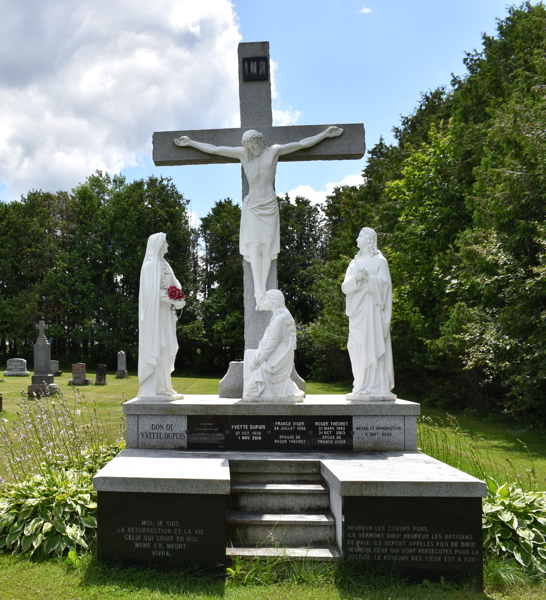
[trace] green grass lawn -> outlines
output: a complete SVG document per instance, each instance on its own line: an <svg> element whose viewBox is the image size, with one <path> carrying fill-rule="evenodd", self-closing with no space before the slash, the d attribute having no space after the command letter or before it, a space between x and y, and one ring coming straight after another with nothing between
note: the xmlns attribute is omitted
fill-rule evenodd
<svg viewBox="0 0 546 600"><path fill-rule="evenodd" d="M263 584L236 582L228 579L207 577L191 577L184 573L164 573L151 570L119 569L103 566L89 555L84 556L76 567L67 566L56 560L39 562L0 553L0 600L159 600L174 598L191 598L197 600L431 600L543 600L546 596L546 587L545 583L511 585L497 588L487 584L483 593L469 588L427 584L409 585L404 582L386 578L374 580L351 576L335 578L327 567L326 573L306 573L300 568L293 579L284 582ZM262 573L267 577L265 568Z"/></svg>
<svg viewBox="0 0 546 600"><path fill-rule="evenodd" d="M529 580L496 588L486 574L485 594L465 588L458 589L448 586L407 585L397 581L370 582L364 579L347 578L340 583L332 574L316 576L300 575L283 582L256 585L256 578L244 584L244 571L237 581L189 576L185 574L115 569L98 564L92 553L85 555L77 566L68 566L59 561L40 562L0 553L0 600L52 600L123 599L132 600L182 597L211 600L218 598L238 600L272 599L347 600L430 600L434 599L451 600L541 600L546 598L546 583L529 585ZM497 465L505 462L508 466L506 478L515 479L515 473L505 459L509 459L521 477L533 463L540 489L546 489L546 441L534 430L523 430L511 423L480 419L463 413L456 415L462 429L470 435L464 436L488 459ZM138 379L133 372L128 379L117 380L114 373L109 373L106 386L88 386L80 388L82 396L80 406L96 404L102 419L110 423L112 432L119 426L122 402L134 397L138 390ZM1 416L10 423L16 416L21 391L31 382L29 378L4 378L0 383L0 390L3 394L5 411ZM176 377L172 379L176 390L185 394L217 394L219 378ZM322 384L310 382L308 386L308 394L343 394L349 391L349 386L342 384ZM438 429L447 432L448 439L455 438L447 424L445 411L423 406L422 414L445 421ZM69 402L75 391L68 384L70 374L56 378L56 382ZM94 372L88 371L88 378L94 382ZM5 476L4 469L0 466L0 475Z"/></svg>

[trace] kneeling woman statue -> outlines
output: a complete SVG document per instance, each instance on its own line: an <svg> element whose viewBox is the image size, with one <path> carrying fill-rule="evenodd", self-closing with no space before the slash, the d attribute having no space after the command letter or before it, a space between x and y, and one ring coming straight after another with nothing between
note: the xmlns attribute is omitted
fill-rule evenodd
<svg viewBox="0 0 546 600"><path fill-rule="evenodd" d="M294 351L296 347L296 327L293 317L285 306L284 295L278 290L272 289L266 292L263 308L273 313L271 320L259 344L258 349L246 349L244 357L244 385L243 400L248 401L297 402L303 401L303 394L291 378L291 374L294 366Z"/></svg>
<svg viewBox="0 0 546 600"><path fill-rule="evenodd" d="M139 306L139 345L138 374L140 382L139 398L156 396L173 397L176 393L172 386L171 376L178 348L176 335L177 309L181 310L186 302L182 299L172 299L173 293L169 294L169 288L175 288L179 291L181 287L164 255L169 251L165 233L156 233L149 237L140 277Z"/></svg>

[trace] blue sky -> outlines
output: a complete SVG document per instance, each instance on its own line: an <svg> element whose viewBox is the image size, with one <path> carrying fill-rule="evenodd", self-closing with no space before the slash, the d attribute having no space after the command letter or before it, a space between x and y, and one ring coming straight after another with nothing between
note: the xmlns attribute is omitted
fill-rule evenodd
<svg viewBox="0 0 546 600"><path fill-rule="evenodd" d="M326 124L363 121L369 150L382 136L391 143L393 126L416 107L421 93L450 83L451 72L462 76L464 52L481 46L481 33L495 34L497 17L505 18L507 2L498 0L381 0L239 0L158 0L152 4L144 0L84 0L74 4L66 0L44 0L26 3L0 0L1 12L10 16L0 30L0 199L10 201L32 189L70 189L97 168L123 174L130 180L155 174L171 177L199 217L206 215L215 201L228 197L240 201L240 169L235 165L155 168L151 160L152 131L238 126L237 42L268 41L275 66L276 97L273 102L277 124ZM297 191L319 202L336 182L358 183L366 158L361 160L279 164L276 183L278 193Z"/></svg>

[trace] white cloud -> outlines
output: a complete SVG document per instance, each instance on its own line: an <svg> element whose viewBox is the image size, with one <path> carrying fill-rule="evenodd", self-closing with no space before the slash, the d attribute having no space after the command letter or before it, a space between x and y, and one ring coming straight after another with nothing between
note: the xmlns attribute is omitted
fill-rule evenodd
<svg viewBox="0 0 546 600"><path fill-rule="evenodd" d="M333 182L325 184L325 189L321 191L314 190L310 185L301 185L287 193L293 203L298 195L311 201L311 204L321 204L325 202L328 195L331 195L336 187L347 186L357 186L363 184L363 178L361 174L352 174L344 178L339 182L335 183ZM283 193L278 195L285 195Z"/></svg>
<svg viewBox="0 0 546 600"><path fill-rule="evenodd" d="M46 0L3 0L0 30L0 182L8 186L4 196L11 200L33 189L68 190L99 168L116 174L122 168L138 164L151 155L151 133L162 130L238 126L237 45L241 38L230 0L120 0Z"/></svg>
<svg viewBox="0 0 546 600"><path fill-rule="evenodd" d="M364 7L360 11L360 13L369 14L371 14L373 9Z"/></svg>
<svg viewBox="0 0 546 600"><path fill-rule="evenodd" d="M285 126L292 125L297 123L301 114L300 111L293 110L291 106L285 110L277 110L273 109L273 126Z"/></svg>

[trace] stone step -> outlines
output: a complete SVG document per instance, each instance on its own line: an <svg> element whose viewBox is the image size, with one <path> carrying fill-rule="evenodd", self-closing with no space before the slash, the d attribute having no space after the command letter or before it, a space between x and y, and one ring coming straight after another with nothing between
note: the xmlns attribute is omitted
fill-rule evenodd
<svg viewBox="0 0 546 600"><path fill-rule="evenodd" d="M235 472L231 469L231 482L251 482L274 483L300 483L323 482L323 477L318 473L275 473Z"/></svg>
<svg viewBox="0 0 546 600"><path fill-rule="evenodd" d="M290 548L280 547L251 547L235 546L226 548L226 557L236 557L238 556L246 558L265 557L271 557L275 558L282 557L288 558L294 560L307 560L325 562L336 561L341 558L341 553L335 546L329 547L294 547Z"/></svg>
<svg viewBox="0 0 546 600"><path fill-rule="evenodd" d="M275 513L279 512L290 513L299 512L325 511L329 510L329 492L327 487L321 483L276 483L232 482L230 504L232 508L247 511L256 511Z"/></svg>
<svg viewBox="0 0 546 600"><path fill-rule="evenodd" d="M320 474L320 460L305 460L279 459L271 458L269 454L266 460L260 461L249 459L240 459L230 460L230 473L242 473L267 474L276 473L297 475L306 473L309 474Z"/></svg>
<svg viewBox="0 0 546 600"><path fill-rule="evenodd" d="M227 528L228 538L232 543L240 546L251 545L256 545L268 547L277 546L294 547L327 547L334 544L335 536L335 519L330 513L267 513L232 510L227 512Z"/></svg>

